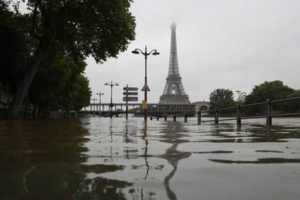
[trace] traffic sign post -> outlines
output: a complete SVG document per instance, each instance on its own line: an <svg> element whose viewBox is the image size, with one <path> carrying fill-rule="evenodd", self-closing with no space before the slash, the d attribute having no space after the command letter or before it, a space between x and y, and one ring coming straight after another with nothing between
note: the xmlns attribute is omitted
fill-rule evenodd
<svg viewBox="0 0 300 200"><path fill-rule="evenodd" d="M123 97L123 101L127 102L126 103L126 119L128 119L128 101L138 101L138 96L137 98L138 92L132 92L133 91L138 91L138 88L136 87L128 87L128 85L125 85L127 86L123 88L124 92L123 91L123 95L126 95ZM129 92L130 90L131 92Z"/></svg>

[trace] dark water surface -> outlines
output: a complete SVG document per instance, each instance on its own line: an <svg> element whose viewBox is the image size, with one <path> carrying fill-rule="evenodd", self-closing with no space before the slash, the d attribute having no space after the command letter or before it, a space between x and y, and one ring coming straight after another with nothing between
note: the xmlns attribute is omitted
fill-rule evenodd
<svg viewBox="0 0 300 200"><path fill-rule="evenodd" d="M188 124L179 118L177 122L153 121L144 122L142 118L131 118L127 121L123 118L103 118L92 117L74 120L52 120L34 121L0 122L0 199L49 199L58 200L62 199L153 200L254 200L300 200L300 118L275 119L273 129L268 129L262 125L266 120L258 120L246 121L240 129L233 123L226 123L216 126L212 124L196 125L196 119L189 119Z"/></svg>

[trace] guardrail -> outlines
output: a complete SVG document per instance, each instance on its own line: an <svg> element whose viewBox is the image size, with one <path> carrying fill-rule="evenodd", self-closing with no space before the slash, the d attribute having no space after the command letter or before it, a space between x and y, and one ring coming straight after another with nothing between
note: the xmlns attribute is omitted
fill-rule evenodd
<svg viewBox="0 0 300 200"><path fill-rule="evenodd" d="M277 100L271 101L273 100L268 99L264 102L234 106L233 107L219 108L218 107L214 110L210 110L205 112L206 113L214 113L214 120L208 120L202 121L201 117L203 113L199 109L198 116L198 124L201 124L201 122L213 122L218 125L220 121L229 121L236 120L236 125L240 126L242 122L242 119L250 119L265 118L266 120L266 125L271 126L272 124L272 119L278 117L289 117L300 116L300 112L296 110L295 112L291 113L277 113L273 114L272 106L275 104L279 103L293 101L297 101L297 106L299 103L299 108L300 106L300 97L296 97L292 98L289 98ZM252 108L258 106L265 106L265 114L261 115L243 116L242 114L242 110ZM234 110L236 115L235 117L220 119L220 113L221 113L230 110Z"/></svg>

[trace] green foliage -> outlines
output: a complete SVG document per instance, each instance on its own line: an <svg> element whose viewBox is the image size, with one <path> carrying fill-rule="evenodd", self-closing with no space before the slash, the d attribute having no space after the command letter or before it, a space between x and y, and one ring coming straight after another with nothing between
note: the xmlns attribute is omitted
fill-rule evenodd
<svg viewBox="0 0 300 200"><path fill-rule="evenodd" d="M250 94L247 96L245 101L247 104L252 103L263 102L267 100L267 99L276 100L285 98L289 95L294 92L294 89L291 88L285 85L284 85L282 81L276 80L277 81L267 82L267 81L262 84L255 86Z"/></svg>
<svg viewBox="0 0 300 200"><path fill-rule="evenodd" d="M9 50L9 56L14 59L7 59L1 63L2 70L5 78L10 76L17 77L7 81L11 85L15 84L16 92L15 98L11 107L10 116L15 119L28 92L36 73L42 73L44 67L48 67L53 65L53 60L64 58L72 59L74 61L83 60L89 56L94 57L97 62L102 62L111 57L116 57L119 51L125 51L130 41L134 39L135 20L129 10L131 0L118 0L100 1L88 0L84 1L76 0L27 0L29 1L18 0L6 1L0 0L1 15L5 12L8 17L1 16L1 23L6 23L0 26L1 39L4 41L12 41L6 44L3 49ZM25 4L27 12L23 14L19 10L19 4ZM16 33L16 37L8 31L3 32L5 26ZM18 54L22 52L26 53L20 59L16 59ZM35 99L45 99L40 91L38 94L42 96ZM17 61L17 63L8 63L12 60ZM52 88L44 82L40 83ZM31 100L35 94L31 92ZM19 43L16 38L21 38ZM18 70L18 65L23 70ZM7 8L12 6L13 10ZM32 91L38 89L33 87Z"/></svg>
<svg viewBox="0 0 300 200"><path fill-rule="evenodd" d="M236 104L233 98L233 93L231 90L227 89L222 89L218 88L220 89L215 89L210 95L210 106L212 110L216 109L217 105L219 107L217 108L222 108L229 107L237 105Z"/></svg>
<svg viewBox="0 0 300 200"><path fill-rule="evenodd" d="M296 99L294 100L289 100L291 101L284 102L284 111L286 112L293 113L300 112L300 99ZM287 98L291 98L300 97L300 90L297 90L295 91L289 95L288 94Z"/></svg>
<svg viewBox="0 0 300 200"><path fill-rule="evenodd" d="M0 52L0 82L5 85L7 85L12 92L15 92L21 80L25 73L27 64L28 64L29 50L30 46L25 33L24 34L25 22L24 24L25 17L20 15L16 16L10 11L8 9L3 2L0 5Z"/></svg>
<svg viewBox="0 0 300 200"><path fill-rule="evenodd" d="M34 102L35 106L39 111L39 113L47 113L51 110L63 110L67 111L74 110L78 111L83 107L88 105L90 101L91 92L89 87L89 83L86 77L85 78L82 74L84 71L86 65L83 61L79 60L75 61L73 59L65 57L66 58L56 58L51 66L47 65L40 69L35 79L34 80L30 90L30 98L31 102ZM45 64L49 63L48 60Z"/></svg>
<svg viewBox="0 0 300 200"><path fill-rule="evenodd" d="M276 80L277 81L267 82L267 81L259 85L256 85L248 96L246 96L245 103L246 104L264 102L268 99L275 100L283 99L286 98L294 92L294 89L291 88L285 85L284 85L282 81ZM247 110L248 113L260 113L264 114L265 112L265 106L260 106L262 107L252 107ZM277 103L272 105L272 109L276 112L283 111L285 110L285 105L282 103Z"/></svg>
<svg viewBox="0 0 300 200"><path fill-rule="evenodd" d="M99 62L104 61L109 57L115 57L119 51L125 51L130 40L133 40L135 36L134 32L135 24L134 18L129 11L130 4L130 0L125 0L93 1L89 0L83 1L75 0L71 1L59 0L46 0L42 1L36 0L29 0L27 6L32 11L28 15L29 19L32 24L32 36L41 40L48 41L52 47L74 57L79 57L83 58L88 56L92 56Z"/></svg>

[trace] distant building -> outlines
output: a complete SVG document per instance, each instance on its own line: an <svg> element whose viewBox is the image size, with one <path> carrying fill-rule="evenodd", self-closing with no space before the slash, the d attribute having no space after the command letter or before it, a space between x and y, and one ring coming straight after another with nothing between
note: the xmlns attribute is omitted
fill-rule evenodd
<svg viewBox="0 0 300 200"><path fill-rule="evenodd" d="M208 111L210 107L210 102L206 101L199 101L191 103L195 106L195 111L198 112L200 108L201 111Z"/></svg>

